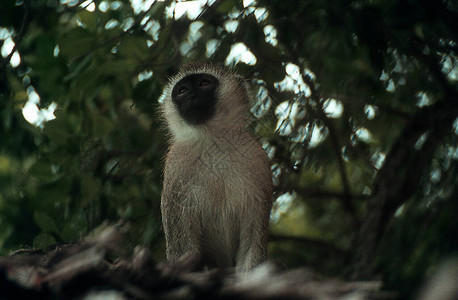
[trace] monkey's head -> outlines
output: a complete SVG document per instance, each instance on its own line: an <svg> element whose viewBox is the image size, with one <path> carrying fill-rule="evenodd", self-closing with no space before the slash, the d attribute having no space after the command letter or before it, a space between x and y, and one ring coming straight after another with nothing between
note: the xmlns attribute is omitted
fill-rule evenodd
<svg viewBox="0 0 458 300"><path fill-rule="evenodd" d="M201 138L213 133L223 132L227 128L238 128L245 125L245 119L249 104L249 98L247 86L240 77L224 68L206 64L189 64L182 68L178 74L172 78L164 90L162 97L162 113L173 136L174 140L189 140Z"/></svg>

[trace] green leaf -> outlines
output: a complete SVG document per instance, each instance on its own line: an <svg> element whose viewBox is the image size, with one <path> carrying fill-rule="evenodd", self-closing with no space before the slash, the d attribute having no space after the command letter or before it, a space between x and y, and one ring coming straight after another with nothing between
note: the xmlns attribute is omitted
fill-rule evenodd
<svg viewBox="0 0 458 300"><path fill-rule="evenodd" d="M86 173L82 175L81 182L81 188L83 195L82 204L85 205L90 203L94 201L99 197L101 189L101 180L87 173Z"/></svg>
<svg viewBox="0 0 458 300"><path fill-rule="evenodd" d="M93 59L93 56L94 55L90 54L85 56L82 59L75 62L70 65L70 68L71 72L66 75L63 79L65 81L69 81L73 79L88 68Z"/></svg>
<svg viewBox="0 0 458 300"><path fill-rule="evenodd" d="M125 37L119 48L119 50L120 54L124 55L127 57L132 57L141 60L145 60L148 56L150 51L149 50L147 46L146 41L144 38L134 37Z"/></svg>
<svg viewBox="0 0 458 300"><path fill-rule="evenodd" d="M43 133L51 140L59 145L67 145L69 140L73 135L73 131L70 125L67 120L64 116L59 116L59 112L63 110L58 109L55 113L57 118L53 120L46 123Z"/></svg>
<svg viewBox="0 0 458 300"><path fill-rule="evenodd" d="M49 182L55 180L58 176L52 172L51 166L50 162L44 159L40 159L32 165L28 171L29 175L34 177L42 182Z"/></svg>
<svg viewBox="0 0 458 300"><path fill-rule="evenodd" d="M78 210L76 210L63 227L61 233L61 235L62 239L67 240L77 240L81 237L82 233L87 232L88 229L87 220L85 217L85 215Z"/></svg>
<svg viewBox="0 0 458 300"><path fill-rule="evenodd" d="M41 212L35 211L33 215L34 220L43 232L50 233L54 233L58 234L59 232L58 227L54 220L47 214L43 212Z"/></svg>
<svg viewBox="0 0 458 300"><path fill-rule="evenodd" d="M129 59L125 59L123 60L107 61L99 66L98 69L99 74L108 75L121 74L125 74L125 73L130 71L135 67L135 63L133 60Z"/></svg>
<svg viewBox="0 0 458 300"><path fill-rule="evenodd" d="M33 243L33 247L36 249L41 249L45 250L48 246L55 244L56 244L56 241L52 235L45 233L41 233L34 238Z"/></svg>
<svg viewBox="0 0 458 300"><path fill-rule="evenodd" d="M80 21L89 28L96 28L96 24L97 25L100 18L97 12L97 10L93 12L92 12L86 10L79 12L77 15Z"/></svg>
<svg viewBox="0 0 458 300"><path fill-rule="evenodd" d="M96 37L87 30L80 28L75 28L59 38L58 42L61 55L72 57L85 54L87 53L95 47L97 43Z"/></svg>
<svg viewBox="0 0 458 300"><path fill-rule="evenodd" d="M115 125L111 119L107 117L96 114L92 114L93 129L93 133L94 137L104 137L108 136L115 126Z"/></svg>
<svg viewBox="0 0 458 300"><path fill-rule="evenodd" d="M241 2L239 1L234 0L230 0L228 1L222 1L221 4L218 5L216 9L217 13L222 14L228 14L233 10L236 8L241 9L242 7Z"/></svg>

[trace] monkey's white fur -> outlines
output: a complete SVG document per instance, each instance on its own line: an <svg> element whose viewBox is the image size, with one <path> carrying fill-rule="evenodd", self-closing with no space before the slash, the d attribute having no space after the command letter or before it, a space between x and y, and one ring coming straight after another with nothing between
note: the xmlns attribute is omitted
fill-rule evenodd
<svg viewBox="0 0 458 300"><path fill-rule="evenodd" d="M272 203L272 183L270 167L265 153L261 146L246 130L246 117L250 102L246 86L232 73L224 69L208 65L201 65L187 68L171 79L163 94L162 112L171 134L171 145L166 158L161 206L167 246L167 259L174 262L187 253L198 254L204 263L212 267L236 267L238 271L247 271L266 259L269 215ZM193 126L188 124L179 114L171 98L171 92L176 83L187 75L205 73L215 76L219 81L215 114L211 119L201 125Z"/></svg>

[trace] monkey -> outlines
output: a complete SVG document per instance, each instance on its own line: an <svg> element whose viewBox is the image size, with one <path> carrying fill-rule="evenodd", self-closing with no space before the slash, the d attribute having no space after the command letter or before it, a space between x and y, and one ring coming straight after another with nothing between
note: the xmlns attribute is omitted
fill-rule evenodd
<svg viewBox="0 0 458 300"><path fill-rule="evenodd" d="M268 228L272 203L273 184L271 170L267 155L260 144L247 130L250 96L248 86L242 78L229 69L211 64L199 64L193 63L185 66L171 79L164 89L162 97L161 112L169 131L170 145L165 158L161 199L161 209L163 228L165 235L167 260L171 263L179 261L183 256L198 255L200 266L208 268L233 268L238 274L250 270L267 259Z"/></svg>

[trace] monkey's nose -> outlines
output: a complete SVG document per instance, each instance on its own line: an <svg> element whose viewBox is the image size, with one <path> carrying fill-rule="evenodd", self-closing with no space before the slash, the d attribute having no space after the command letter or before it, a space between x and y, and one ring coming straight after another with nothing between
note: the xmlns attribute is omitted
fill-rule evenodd
<svg viewBox="0 0 458 300"><path fill-rule="evenodd" d="M195 99L196 97L194 93L188 91L174 98L175 103L178 105L186 105L193 104L195 103Z"/></svg>
<svg viewBox="0 0 458 300"><path fill-rule="evenodd" d="M195 93L189 93L187 99L188 102L192 104L195 104L197 102Z"/></svg>

